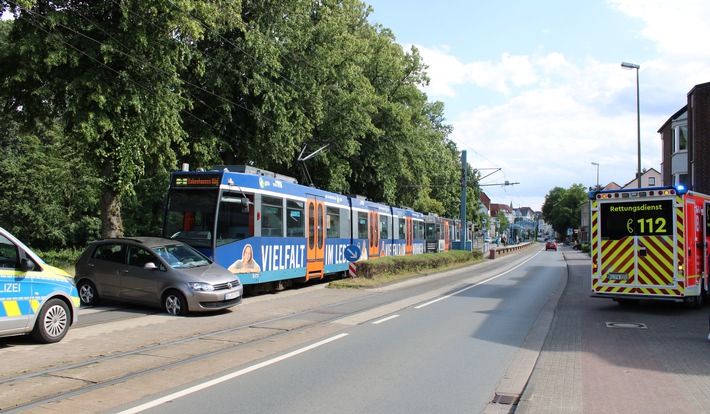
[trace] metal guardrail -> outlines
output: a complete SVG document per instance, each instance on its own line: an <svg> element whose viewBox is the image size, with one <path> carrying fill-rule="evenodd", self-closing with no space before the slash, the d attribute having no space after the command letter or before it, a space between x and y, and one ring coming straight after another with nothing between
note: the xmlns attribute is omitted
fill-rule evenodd
<svg viewBox="0 0 710 414"><path fill-rule="evenodd" d="M524 242L519 244L503 246L491 247L489 254L489 259L494 259L497 257L505 255L514 252L519 251L531 246L536 242Z"/></svg>

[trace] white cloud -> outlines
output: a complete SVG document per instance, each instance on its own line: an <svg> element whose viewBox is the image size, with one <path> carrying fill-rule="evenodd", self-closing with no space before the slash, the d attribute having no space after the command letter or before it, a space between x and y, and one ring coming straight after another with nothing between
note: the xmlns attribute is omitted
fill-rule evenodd
<svg viewBox="0 0 710 414"><path fill-rule="evenodd" d="M456 96L456 86L460 85L469 84L494 90L506 96L511 94L509 83L517 86L533 84L537 79L527 56L512 56L506 53L502 54L499 62L484 61L467 63L462 62L448 50L429 48L417 45L421 55L429 67L428 71L431 81L429 86L424 90L431 96L449 97Z"/></svg>
<svg viewBox="0 0 710 414"><path fill-rule="evenodd" d="M636 170L637 150L635 104L620 109L619 95L626 92L628 102L635 103L635 76L620 76L619 63L606 64L587 59L581 67L570 63L560 52L537 57L502 55L500 61L496 62L451 65L456 59L450 55L446 59L429 61L430 66L436 69L431 82L441 90L453 90L456 86L466 82L512 95L508 101L499 105L483 105L454 115L454 137L461 149L474 150L470 162L474 168L502 168L507 180L521 183L515 191L519 194L509 201L495 200L507 204L511 201L517 206L524 200L534 209L540 208L546 194L555 186L566 188L576 183L591 186L590 177L596 177L596 171L590 162L599 162L603 184L613 181L623 185L632 179ZM642 145L642 166L660 169L660 142L656 130L666 119L644 117L644 138ZM487 194L498 193L500 198L511 197L511 188L484 188ZM486 72L461 69L482 67L490 68ZM621 171L617 175L604 174L604 169ZM484 72L490 76L483 81L475 76ZM491 176L492 182L502 181L501 175ZM515 95L509 90L516 87Z"/></svg>
<svg viewBox="0 0 710 414"><path fill-rule="evenodd" d="M506 180L521 183L514 187L483 187L484 191L497 203L526 205L539 210L547 193L555 186L566 188L578 182L586 186L595 185L596 169L590 162L599 162L600 185L613 181L622 185L634 178L637 166L636 73L622 70L619 63L625 59L637 59L641 54L639 75L641 103L641 142L642 168L654 168L661 171L661 142L657 131L670 116L686 104L686 94L694 85L710 81L710 48L705 44L710 37L710 2L704 0L607 0L608 6L629 16L639 30L628 35L651 41L651 50L631 50L623 57L607 61L595 56L581 57L560 51L525 54L500 53L496 60L462 61L451 48L417 46L429 70L432 83L424 90L432 99L456 100L458 110L454 113L447 102L447 117L454 126L453 140L469 153L468 161L475 168L503 168L483 182L494 183ZM472 89L467 106L459 103L467 99Z"/></svg>
<svg viewBox="0 0 710 414"><path fill-rule="evenodd" d="M644 27L641 34L653 42L659 52L665 55L676 56L690 55L710 57L710 49L705 44L710 37L710 26L707 19L710 14L710 2L703 0L609 0L608 4L613 7L632 17L640 19L643 23Z"/></svg>

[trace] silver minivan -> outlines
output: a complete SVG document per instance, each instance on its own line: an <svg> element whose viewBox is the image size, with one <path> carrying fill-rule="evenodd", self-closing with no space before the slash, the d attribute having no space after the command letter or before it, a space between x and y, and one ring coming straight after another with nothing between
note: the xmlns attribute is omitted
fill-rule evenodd
<svg viewBox="0 0 710 414"><path fill-rule="evenodd" d="M49 265L30 249L6 230L0 227L0 336L30 334L37 341L43 343L52 343L60 341L67 334L69 327L77 322L77 309L79 305L79 297L72 277L62 270Z"/></svg>
<svg viewBox="0 0 710 414"><path fill-rule="evenodd" d="M188 245L175 240L156 237L129 237L97 240L89 244L76 263L75 278L82 305L95 306L103 299L161 307L170 315L185 315L189 312L212 311L228 308L242 302L243 287L238 277Z"/></svg>

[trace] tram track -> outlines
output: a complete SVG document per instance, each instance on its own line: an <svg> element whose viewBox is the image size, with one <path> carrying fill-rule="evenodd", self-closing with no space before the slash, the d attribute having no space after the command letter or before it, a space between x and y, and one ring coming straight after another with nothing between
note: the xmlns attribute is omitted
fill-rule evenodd
<svg viewBox="0 0 710 414"><path fill-rule="evenodd" d="M49 346L38 346L28 342L11 347L12 360L4 374L0 372L0 413L33 412L47 409L54 413L83 411L96 412L110 411L148 397L246 365L309 342L422 301L448 293L463 285L474 283L515 264L516 259L501 267L506 261L477 264L475 274L469 266L394 286L371 290L334 290L318 286L245 299L244 303L227 312L178 318L162 314L145 313L137 317L120 317L104 323L95 321L71 330L65 341Z"/></svg>
<svg viewBox="0 0 710 414"><path fill-rule="evenodd" d="M0 412L7 413L23 412L47 405L93 393L104 388L161 373L248 348L254 348L253 353L267 356L283 336L296 334L312 329L317 325L327 324L350 314L368 310L381 305L377 303L367 306L355 306L352 312L341 312L331 310L375 297L377 293L337 302L322 307L307 309L277 317L259 320L228 328L217 330L119 353L84 360L11 376L0 379ZM38 395L33 392L24 393L20 390L37 390L37 383L44 384L50 382L60 382L59 390L50 394ZM147 358L161 363L139 366L134 363L135 358ZM94 371L114 371L100 379L94 379L86 373ZM92 322L81 329L103 325L97 322ZM215 372L229 368L215 364ZM152 314L140 317L124 318L119 320L146 318ZM116 366L123 367L119 373L114 370Z"/></svg>

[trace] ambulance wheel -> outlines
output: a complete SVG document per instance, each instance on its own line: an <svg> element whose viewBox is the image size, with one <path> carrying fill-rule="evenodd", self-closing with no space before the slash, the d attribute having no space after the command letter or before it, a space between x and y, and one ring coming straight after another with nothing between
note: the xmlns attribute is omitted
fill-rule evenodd
<svg viewBox="0 0 710 414"><path fill-rule="evenodd" d="M704 289L702 289L700 295L691 297L687 297L685 300L688 307L695 309L700 309L703 305L705 293Z"/></svg>
<svg viewBox="0 0 710 414"><path fill-rule="evenodd" d="M98 305L99 301L99 296L96 288L94 284L87 280L82 280L78 283L77 288L82 305L89 306L94 306Z"/></svg>
<svg viewBox="0 0 710 414"><path fill-rule="evenodd" d="M60 341L67 334L71 321L71 317L68 305L64 301L55 298L47 301L40 311L31 334L34 340L41 343L54 343Z"/></svg>

